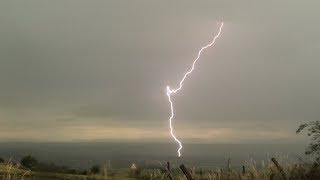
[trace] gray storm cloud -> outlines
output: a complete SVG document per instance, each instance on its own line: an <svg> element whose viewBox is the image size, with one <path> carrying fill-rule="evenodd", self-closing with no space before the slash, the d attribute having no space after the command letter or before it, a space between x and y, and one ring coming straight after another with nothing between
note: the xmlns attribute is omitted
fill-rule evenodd
<svg viewBox="0 0 320 180"><path fill-rule="evenodd" d="M149 129L156 129L160 132L166 132L169 109L165 93L165 85L176 86L178 81L191 64L199 48L210 41L215 34L220 22L225 21L224 30L216 46L203 54L192 76L186 80L183 91L175 97L176 118L174 124L178 132L186 136L205 129L209 132L211 128L232 129L240 139L248 139L249 135L241 131L247 127L253 136L262 128L265 134L283 133L278 138L295 138L294 133L297 126L305 121L318 120L320 116L318 108L320 104L320 85L318 81L320 77L319 45L320 43L318 1L272 1L260 2L206 1L198 2L190 1L160 2L97 1L93 2L83 1L0 1L0 84L0 115L1 129L5 131L0 137L23 138L17 131L21 129L29 129L31 133L27 137L31 139L48 130L60 132L58 139L72 138L78 134L77 128L95 127L118 128L136 127L136 131L145 132ZM204 135L198 138L215 138ZM44 137L53 140L54 136ZM112 135L106 133L106 139ZM70 126L71 129L60 130ZM102 134L95 138L103 138Z"/></svg>

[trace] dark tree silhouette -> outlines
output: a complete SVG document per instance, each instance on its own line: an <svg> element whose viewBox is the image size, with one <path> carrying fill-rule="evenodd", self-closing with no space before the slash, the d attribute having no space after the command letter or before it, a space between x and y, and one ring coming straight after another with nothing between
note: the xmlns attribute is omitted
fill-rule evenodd
<svg viewBox="0 0 320 180"><path fill-rule="evenodd" d="M24 157L23 157L20 162L22 166L29 168L30 168L34 167L37 163L38 165L38 161L33 157L29 155Z"/></svg>
<svg viewBox="0 0 320 180"><path fill-rule="evenodd" d="M95 165L91 167L91 170L90 168L91 173L96 174L98 174L100 171L100 166L99 165Z"/></svg>
<svg viewBox="0 0 320 180"><path fill-rule="evenodd" d="M0 157L0 163L4 163L5 162L3 158Z"/></svg>
<svg viewBox="0 0 320 180"><path fill-rule="evenodd" d="M308 123L302 124L300 125L296 132L298 134L303 130L307 128L308 132L308 134L307 135L311 137L311 141L307 148L305 152L306 155L316 155L317 161L320 161L320 121L313 121Z"/></svg>

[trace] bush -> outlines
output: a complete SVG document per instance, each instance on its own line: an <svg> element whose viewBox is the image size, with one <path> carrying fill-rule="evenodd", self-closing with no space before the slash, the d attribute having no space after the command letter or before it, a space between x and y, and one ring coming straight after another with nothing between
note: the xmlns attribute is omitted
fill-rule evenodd
<svg viewBox="0 0 320 180"><path fill-rule="evenodd" d="M29 155L24 157L23 157L20 162L22 166L29 168L31 168L38 164L38 161L33 157Z"/></svg>
<svg viewBox="0 0 320 180"><path fill-rule="evenodd" d="M3 158L0 157L0 163L4 163L5 162Z"/></svg>
<svg viewBox="0 0 320 180"><path fill-rule="evenodd" d="M315 121L311 122L303 124L300 125L296 132L298 135L302 130L307 129L308 131L308 136L312 137L311 138L311 141L305 152L306 155L315 155L317 159L316 159L320 164L320 121Z"/></svg>
<svg viewBox="0 0 320 180"><path fill-rule="evenodd" d="M99 165L95 165L91 167L91 170L90 168L91 173L96 174L100 173L100 166Z"/></svg>
<svg viewBox="0 0 320 180"><path fill-rule="evenodd" d="M84 170L79 173L82 175L87 175L88 174L86 170Z"/></svg>

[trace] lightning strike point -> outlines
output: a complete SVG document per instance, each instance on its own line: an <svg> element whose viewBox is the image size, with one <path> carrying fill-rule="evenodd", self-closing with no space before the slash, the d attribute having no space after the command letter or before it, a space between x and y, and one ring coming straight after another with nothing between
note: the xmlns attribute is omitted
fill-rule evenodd
<svg viewBox="0 0 320 180"><path fill-rule="evenodd" d="M170 106L171 112L171 116L170 114L169 121L170 133L173 138L179 146L178 151L177 149L178 157L181 157L181 149L183 148L182 144L179 139L175 136L172 124L172 120L174 116L174 112L173 103L171 99L171 95L175 94L180 90L182 89L183 83L187 76L194 70L196 62L197 62L201 55L202 51L213 45L218 37L219 37L223 26L223 21L220 26L218 34L216 35L210 43L205 46L202 47L198 52L197 58L194 60L192 66L189 71L186 72L183 77L179 83L179 87L175 89L170 89L170 87L168 85L166 88L166 92Z"/></svg>

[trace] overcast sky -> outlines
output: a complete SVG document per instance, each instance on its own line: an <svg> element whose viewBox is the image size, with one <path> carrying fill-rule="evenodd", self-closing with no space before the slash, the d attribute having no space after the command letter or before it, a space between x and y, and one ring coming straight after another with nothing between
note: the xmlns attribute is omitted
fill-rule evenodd
<svg viewBox="0 0 320 180"><path fill-rule="evenodd" d="M141 1L96 1L74 0L65 1L33 0L25 1L1 0L0 8L0 140L11 140L67 141L104 139L109 140L157 140L173 142L168 133L169 106L165 92L166 85L176 87L183 74L189 69L201 46L206 45L217 34L220 23L224 21L224 28L214 47L207 49L199 60L194 73L185 81L184 88L174 99L176 117L173 124L179 139L200 142L267 142L274 141L297 142L300 137L294 133L298 125L304 122L320 119L320 70L320 24L319 1L217 1Z"/></svg>

